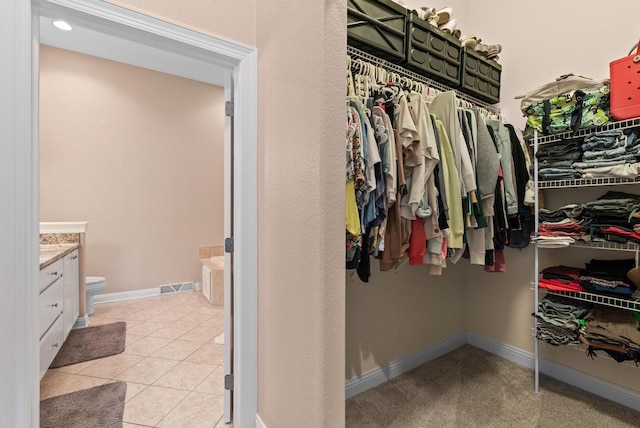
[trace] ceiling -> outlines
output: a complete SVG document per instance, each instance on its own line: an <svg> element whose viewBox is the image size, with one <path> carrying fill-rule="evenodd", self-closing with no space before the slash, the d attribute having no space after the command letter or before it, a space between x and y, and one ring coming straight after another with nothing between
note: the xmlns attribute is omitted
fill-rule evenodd
<svg viewBox="0 0 640 428"><path fill-rule="evenodd" d="M40 15L40 40L42 44L103 58L149 69L219 86L224 86L225 68L203 61L137 42L104 33L100 31L82 27L70 20L65 20L74 27L73 31L61 31L53 25L54 18Z"/></svg>

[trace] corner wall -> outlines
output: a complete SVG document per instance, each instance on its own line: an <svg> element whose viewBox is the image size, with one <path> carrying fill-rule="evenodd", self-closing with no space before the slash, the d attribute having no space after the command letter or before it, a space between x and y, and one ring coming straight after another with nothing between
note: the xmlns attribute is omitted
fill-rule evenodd
<svg viewBox="0 0 640 428"><path fill-rule="evenodd" d="M125 64L42 45L40 49L40 221L88 221L86 273L90 276L105 276L108 284L105 294L156 287L170 283L201 280L201 267L198 257L198 246L223 243L224 92L223 88Z"/></svg>
<svg viewBox="0 0 640 428"><path fill-rule="evenodd" d="M319 428L344 426L345 303L344 248L345 185L344 174L346 31L346 1L328 0L302 3L294 0L257 1L257 40L259 56L259 172L259 354L259 413L268 428Z"/></svg>
<svg viewBox="0 0 640 428"><path fill-rule="evenodd" d="M379 272L378 262L372 259L372 276L368 283L361 282L355 273L347 272L346 343L346 379L349 380L360 376L370 371L394 362L466 330L466 259L445 269L442 276L428 276L428 268L405 265L396 271L386 272Z"/></svg>
<svg viewBox="0 0 640 428"><path fill-rule="evenodd" d="M523 128L525 123L519 108L520 102L513 97L525 93L564 74L573 73L597 79L609 78L609 61L624 57L640 35L624 29L637 28L637 17L640 13L640 3L634 0L623 0L604 5L600 1L588 0L579 3L545 0L528 4L498 0L487 0L482 2L469 2L469 16L473 17L472 30L489 43L502 43L503 49L499 59L503 69L501 101L503 116L517 127ZM534 296L529 284L533 279L534 248L528 248L522 251L506 250L508 273L499 275L477 274L472 268L468 272L468 292L467 299L467 330L531 352L535 343L532 335ZM556 348L542 344L542 356L636 391L640 391L637 381L638 369L599 358L593 362L582 353L567 347ZM581 266L591 258L616 258L633 257L632 253L570 249L566 250L541 250L540 268L558 263ZM604 187L593 190L565 191L545 191L550 206L556 206L605 193ZM640 186L622 186L626 192L640 193Z"/></svg>
<svg viewBox="0 0 640 428"><path fill-rule="evenodd" d="M466 260L446 270L441 278L421 278L415 268L406 266L396 274L375 273L370 284L364 285L355 277L347 280L347 380L400 359L434 344L444 338L466 330L533 353L534 341L532 334L534 298L530 283L534 274L534 252L531 246L523 250L506 249L507 273L486 273L481 267L469 265ZM633 28L640 9L640 3L630 0L620 1L608 10L594 0L582 2L579 7L572 3L547 0L531 5L501 0L479 2L454 1L431 6L437 7L451 6L463 34L476 35L489 44L501 43L503 47L499 62L503 67L501 106L503 117L518 127L524 127L525 120L514 97L569 72L599 79L607 78L609 61L625 56L639 35L619 30L623 28ZM640 388L634 380L638 375L637 369L601 358L592 361L573 349L542 346L542 356L636 391ZM560 256L565 263L579 266L591 257L606 258L628 257L622 253L601 251L570 250L559 252L544 250L540 266L555 264ZM441 337L442 329L428 328L422 336L416 334L416 325L431 325L434 319L454 330ZM549 204L577 197L574 191L555 196L549 193ZM601 189L580 191L580 196L586 200L602 193ZM408 7L420 7L425 5L414 0L404 0ZM568 35L582 27L580 41ZM640 193L639 186L623 186L626 191ZM461 325L457 313L465 313L465 324ZM439 286L452 283L457 285L444 291ZM559 33L566 34L568 38L559 38Z"/></svg>
<svg viewBox="0 0 640 428"><path fill-rule="evenodd" d="M344 252L344 98L346 39L346 2L342 0L326 0L306 3L276 0L221 2L202 0L175 2L148 0L109 0L114 3L208 34L240 41L258 47L258 121L258 237L258 310L259 314L258 349L258 412L267 428L319 428L344 426L345 299Z"/></svg>

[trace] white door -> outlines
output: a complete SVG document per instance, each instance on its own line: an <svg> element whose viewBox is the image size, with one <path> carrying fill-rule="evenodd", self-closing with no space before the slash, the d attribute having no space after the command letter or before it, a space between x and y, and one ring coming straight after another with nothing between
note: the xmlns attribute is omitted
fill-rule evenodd
<svg viewBox="0 0 640 428"><path fill-rule="evenodd" d="M224 218L225 254L224 281L224 372L225 376L224 409L224 423L231 423L233 415L233 334L233 135L234 131L233 104L233 79L230 72L225 75L225 134L224 157Z"/></svg>

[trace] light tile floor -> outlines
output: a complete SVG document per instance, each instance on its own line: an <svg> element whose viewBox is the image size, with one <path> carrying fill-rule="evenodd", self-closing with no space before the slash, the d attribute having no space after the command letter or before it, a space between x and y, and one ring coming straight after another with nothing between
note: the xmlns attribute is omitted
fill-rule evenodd
<svg viewBox="0 0 640 428"><path fill-rule="evenodd" d="M124 427L182 427L231 428L222 421L223 409L224 346L214 343L214 338L224 331L224 313L222 307L213 306L197 291L165 296L158 296L96 305L96 313L90 317L90 326L122 321L127 323L126 347L124 353L116 355L47 371L41 382L41 399L47 398L119 380L128 382L124 414Z"/></svg>

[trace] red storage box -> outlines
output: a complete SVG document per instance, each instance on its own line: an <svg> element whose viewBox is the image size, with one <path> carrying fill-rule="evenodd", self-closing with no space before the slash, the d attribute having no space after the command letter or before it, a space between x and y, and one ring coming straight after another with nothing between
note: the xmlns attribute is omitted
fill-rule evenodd
<svg viewBox="0 0 640 428"><path fill-rule="evenodd" d="M610 63L610 79L611 83L610 104L610 108L611 116L617 120L623 120L638 117L640 117L640 46L638 46L638 50L625 58L619 59Z"/></svg>

